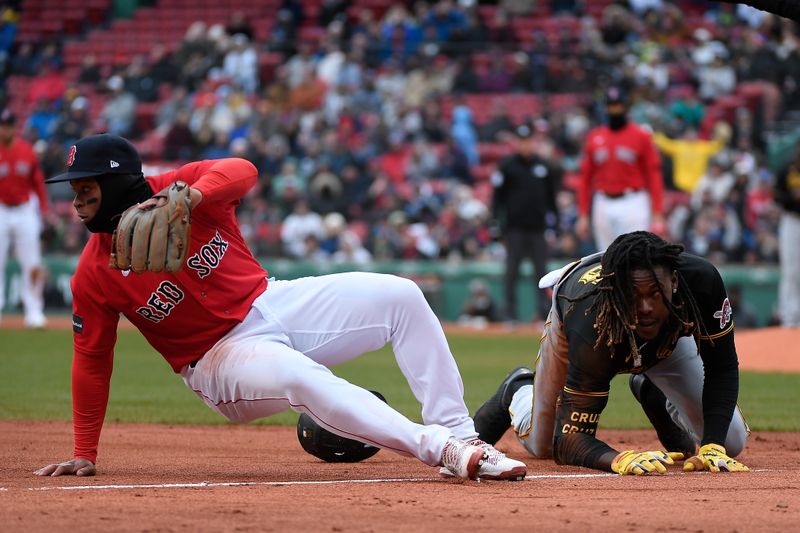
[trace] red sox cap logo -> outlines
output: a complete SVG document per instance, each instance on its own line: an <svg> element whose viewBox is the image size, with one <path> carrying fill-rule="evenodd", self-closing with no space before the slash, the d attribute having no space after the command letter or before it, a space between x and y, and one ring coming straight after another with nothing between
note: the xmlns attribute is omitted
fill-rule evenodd
<svg viewBox="0 0 800 533"><path fill-rule="evenodd" d="M69 152L67 160L67 166L70 167L73 165L75 159L76 151L76 146L72 145Z"/></svg>
<svg viewBox="0 0 800 533"><path fill-rule="evenodd" d="M720 319L720 329L724 329L724 328L731 320L732 313L732 309L728 298L725 298L722 305L722 308L714 313L713 317Z"/></svg>

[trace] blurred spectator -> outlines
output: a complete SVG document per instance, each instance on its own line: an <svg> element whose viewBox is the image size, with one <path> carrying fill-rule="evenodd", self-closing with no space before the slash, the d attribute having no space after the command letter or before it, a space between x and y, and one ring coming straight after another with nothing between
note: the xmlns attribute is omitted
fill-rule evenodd
<svg viewBox="0 0 800 533"><path fill-rule="evenodd" d="M698 90L698 94L701 100L705 102L712 102L725 95L731 94L734 90L737 82L735 70L730 64L726 62L725 54L719 52L715 52L709 64L700 64L697 73L699 85Z"/></svg>
<svg viewBox="0 0 800 533"><path fill-rule="evenodd" d="M17 33L18 13L11 7L5 6L2 10L0 17L0 75L4 75L6 71L8 59Z"/></svg>
<svg viewBox="0 0 800 533"><path fill-rule="evenodd" d="M698 210L706 203L721 203L728 199L735 184L735 179L733 175L722 162L720 158L713 158L712 156L708 164L707 170L700 179L692 192L691 199L691 204L693 209Z"/></svg>
<svg viewBox="0 0 800 533"><path fill-rule="evenodd" d="M330 255L320 247L320 242L318 236L308 233L303 239L303 256L300 258L318 264L324 264L328 262L330 258Z"/></svg>
<svg viewBox="0 0 800 533"><path fill-rule="evenodd" d="M310 67L305 71L300 83L292 91L289 98L289 106L293 109L302 112L306 112L316 110L321 106L325 93L325 84L318 78L314 69Z"/></svg>
<svg viewBox="0 0 800 533"><path fill-rule="evenodd" d="M342 17L346 17L346 12L349 2L342 0L321 0L318 24L324 27L329 25L335 20L339 19Z"/></svg>
<svg viewBox="0 0 800 533"><path fill-rule="evenodd" d="M305 41L301 41L298 45L297 53L291 56L286 63L284 67L286 71L287 81L291 89L300 85L309 69L316 69L316 64L317 58L314 57L312 43Z"/></svg>
<svg viewBox="0 0 800 533"><path fill-rule="evenodd" d="M273 52L281 53L284 57L288 57L295 53L296 33L297 26L302 23L302 3L298 1L291 1L292 9L283 8L278 10L276 18L276 23L271 27L267 42L267 49Z"/></svg>
<svg viewBox="0 0 800 533"><path fill-rule="evenodd" d="M469 292L467 298L462 307L462 310L458 320L460 324L480 329L485 327L490 323L497 322L500 315L494 300L485 281L478 279L473 279L469 284Z"/></svg>
<svg viewBox="0 0 800 533"><path fill-rule="evenodd" d="M447 136L447 128L442 113L440 104L435 99L429 99L423 103L421 111L421 133L427 140L433 143L439 143L443 142Z"/></svg>
<svg viewBox="0 0 800 533"><path fill-rule="evenodd" d="M672 103L669 108L669 111L672 116L680 121L679 129L692 128L698 131L705 115L705 107L701 101L697 98L697 91L693 88L685 88L681 93Z"/></svg>
<svg viewBox="0 0 800 533"><path fill-rule="evenodd" d="M148 56L147 61L148 76L153 80L159 90L163 84L174 84L177 80L177 69L171 53L163 43L155 43L151 49Z"/></svg>
<svg viewBox="0 0 800 533"><path fill-rule="evenodd" d="M231 46L230 50L225 54L222 71L224 75L231 79L233 85L242 90L249 96L255 93L259 85L258 74L258 62L256 52L250 43L249 39L245 34L237 33L232 36L230 40Z"/></svg>
<svg viewBox="0 0 800 533"><path fill-rule="evenodd" d="M18 75L31 77L36 75L39 71L39 57L32 42L20 42L15 53L10 55L10 73Z"/></svg>
<svg viewBox="0 0 800 533"><path fill-rule="evenodd" d="M89 100L84 96L77 96L69 105L67 110L63 111L56 124L53 133L53 138L66 146L74 144L74 142L90 133L89 104Z"/></svg>
<svg viewBox="0 0 800 533"><path fill-rule="evenodd" d="M464 14L452 0L437 0L422 23L424 28L433 30L436 40L440 42L447 42L453 32L462 29L466 26L466 18Z"/></svg>
<svg viewBox="0 0 800 533"><path fill-rule="evenodd" d="M508 111L506 103L503 99L497 99L492 102L490 114L488 119L479 129L479 139L484 142L498 143L504 140L501 135L511 136L517 126L512 121Z"/></svg>
<svg viewBox="0 0 800 533"><path fill-rule="evenodd" d="M741 286L736 284L731 284L727 286L727 292L734 315L736 328L740 330L751 329L759 327L759 323L757 315L753 308L742 295L743 290Z"/></svg>
<svg viewBox="0 0 800 533"><path fill-rule="evenodd" d="M136 107L137 103L136 99L130 92L126 91L122 77L118 75L114 75L107 80L107 87L110 93L109 98L101 112L100 117L105 125L105 130L112 134L127 137L132 136L134 123Z"/></svg>
<svg viewBox="0 0 800 533"><path fill-rule="evenodd" d="M24 135L29 141L33 142L39 139L48 140L55 129L58 118L58 114L56 110L56 105L44 98L40 98L36 103L36 106L26 121L23 129Z"/></svg>
<svg viewBox="0 0 800 533"><path fill-rule="evenodd" d="M161 100L159 104L155 119L155 125L159 132L164 133L168 130L177 119L178 113L183 112L188 113L191 117L192 103L191 98L185 87L176 84L169 93L166 99Z"/></svg>
<svg viewBox="0 0 800 533"><path fill-rule="evenodd" d="M90 52L83 56L81 60L80 68L77 79L79 83L91 84L96 85L102 80L103 76L100 65L98 64L96 55Z"/></svg>
<svg viewBox="0 0 800 533"><path fill-rule="evenodd" d="M452 113L453 117L452 122L451 135L455 143L465 155L470 166L478 165L479 159L477 148L478 138L473 119L473 114L469 107L462 103L455 103Z"/></svg>
<svg viewBox="0 0 800 533"><path fill-rule="evenodd" d="M215 45L209 38L207 33L208 29L206 23L198 20L192 23L187 29L174 57L176 65L185 65L196 55L210 59Z"/></svg>
<svg viewBox="0 0 800 533"><path fill-rule="evenodd" d="M338 250L332 256L332 261L337 264L345 264L364 265L368 264L372 261L372 257L370 253L362 244L361 240L354 231L344 230L340 237Z"/></svg>
<svg viewBox="0 0 800 533"><path fill-rule="evenodd" d="M688 192L692 192L705 172L709 159L724 148L731 136L730 127L723 123L719 123L715 130L715 136L711 141L698 138L697 129L687 128L680 139L671 139L659 132L654 133L653 139L660 150L672 159L673 165L673 174L672 181L676 188Z"/></svg>
<svg viewBox="0 0 800 533"><path fill-rule="evenodd" d="M493 53L491 57L488 70L483 75L479 76L478 87L480 91L485 92L505 93L510 91L512 84L512 78L508 68L505 66L505 57L499 53Z"/></svg>
<svg viewBox="0 0 800 533"><path fill-rule="evenodd" d="M223 131L216 131L213 136L213 141L202 150L200 159L222 159L231 157L230 142L230 138L229 134Z"/></svg>
<svg viewBox="0 0 800 533"><path fill-rule="evenodd" d="M134 96L137 102L155 102L158 98L158 82L150 75L149 68L145 61L145 57L141 55L136 55L132 59L125 71L123 75L125 90L129 93Z"/></svg>
<svg viewBox="0 0 800 533"><path fill-rule="evenodd" d="M281 228L281 240L284 251L291 257L299 258L308 257L307 248L308 244L314 244L307 241L306 239L309 235L315 239L317 246L324 233L323 230L322 218L316 212L310 211L308 201L301 197L295 202L293 211L290 215L286 217Z"/></svg>
<svg viewBox="0 0 800 533"><path fill-rule="evenodd" d="M444 145L444 149L440 158L439 171L439 175L447 179L454 179L463 184L472 185L474 181L469 162L465 153L452 137L446 137Z"/></svg>
<svg viewBox="0 0 800 533"><path fill-rule="evenodd" d="M237 34L241 34L247 37L248 41L252 42L254 37L254 30L245 12L236 10L232 12L225 28L227 34L233 36Z"/></svg>
<svg viewBox="0 0 800 533"><path fill-rule="evenodd" d="M164 137L162 157L168 161L187 161L195 159L196 149L196 142L193 134L189 126L190 116L190 111L186 108L181 107L176 109L175 120L168 124L168 128Z"/></svg>

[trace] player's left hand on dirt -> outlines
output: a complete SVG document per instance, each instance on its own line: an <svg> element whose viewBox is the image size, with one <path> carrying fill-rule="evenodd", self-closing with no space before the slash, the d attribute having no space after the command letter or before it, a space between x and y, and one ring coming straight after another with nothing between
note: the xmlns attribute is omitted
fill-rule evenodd
<svg viewBox="0 0 800 533"><path fill-rule="evenodd" d="M710 443L700 447L698 454L686 460L683 469L688 472L695 471L702 471L706 470L712 472L728 471L730 472L749 471L749 468L745 465L728 456L725 448L721 445Z"/></svg>
<svg viewBox="0 0 800 533"><path fill-rule="evenodd" d="M683 459L683 454L679 452L650 451L638 452L632 450L628 450L620 453L613 459L611 467L613 471L621 475L631 475L660 474L666 472L666 465L674 464L674 461Z"/></svg>
<svg viewBox="0 0 800 533"><path fill-rule="evenodd" d="M57 464L50 464L34 472L35 475L42 476L51 476L53 477L62 475L93 476L97 473L94 463L85 458L77 458L69 461Z"/></svg>
<svg viewBox="0 0 800 533"><path fill-rule="evenodd" d="M122 214L112 239L112 248L109 267L124 270L129 269L136 273L149 272L176 272L180 270L188 252L191 223L191 205L190 188L185 182L177 181L161 191L145 202L131 207Z"/></svg>

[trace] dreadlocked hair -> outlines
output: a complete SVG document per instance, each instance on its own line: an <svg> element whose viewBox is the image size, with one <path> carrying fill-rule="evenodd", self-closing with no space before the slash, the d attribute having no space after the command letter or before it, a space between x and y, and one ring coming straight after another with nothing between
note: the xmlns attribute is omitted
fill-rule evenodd
<svg viewBox="0 0 800 533"><path fill-rule="evenodd" d="M686 283L677 268L680 262L680 255L684 249L682 245L670 243L650 232L638 231L622 235L611 244L603 255L601 273L595 288L574 300L562 295L573 305L584 298L595 297L586 314L597 313L594 328L598 333L594 348L609 347L613 356L613 347L627 340L630 348L626 361L637 354L637 344L635 338L636 324L631 322L636 315L630 307L634 300L631 280L633 270L649 270L657 280L655 268L660 266L670 273L675 272L678 278L677 290L671 302L663 293L663 288L658 284L664 302L671 314L669 331L655 351L659 358L667 357L680 336L692 334L697 342L701 336L707 336L698 306Z"/></svg>

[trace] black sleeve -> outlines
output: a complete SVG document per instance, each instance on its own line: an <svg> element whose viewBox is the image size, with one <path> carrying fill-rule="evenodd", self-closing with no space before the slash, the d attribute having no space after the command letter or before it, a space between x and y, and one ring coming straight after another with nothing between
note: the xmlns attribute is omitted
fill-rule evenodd
<svg viewBox="0 0 800 533"><path fill-rule="evenodd" d="M601 457L609 452L618 452L596 437L596 432L601 414L607 403L611 380L616 373L617 361L610 357L607 350L594 350L594 336L588 333L585 328L591 326L593 319L577 309L565 319L565 332L568 338L569 352L569 362L565 387L561 392L557 401L553 448L554 459L557 464L566 464L610 471L610 465L601 461ZM569 326L570 322L579 322L577 330Z"/></svg>
<svg viewBox="0 0 800 533"><path fill-rule="evenodd" d="M603 470L611 471L610 466L601 463L601 457L609 452L618 452L596 437L596 433L601 413L608 401L608 392L600 393L596 396L587 393L574 391L570 392L563 390L560 394L557 403L557 409L553 448L554 459L557 464L574 465Z"/></svg>
<svg viewBox="0 0 800 533"><path fill-rule="evenodd" d="M796 0L746 0L742 1L736 0L720 0L727 3L743 3L764 11L770 12L796 21L800 21L800 3Z"/></svg>
<svg viewBox="0 0 800 533"><path fill-rule="evenodd" d="M703 320L705 332L700 338L699 349L704 368L703 408L704 428L701 444L715 443L720 444L724 443L737 401L739 385L738 358L734 341L734 329L735 309L732 309L721 277L717 269L707 261L697 258L696 273L689 282Z"/></svg>

